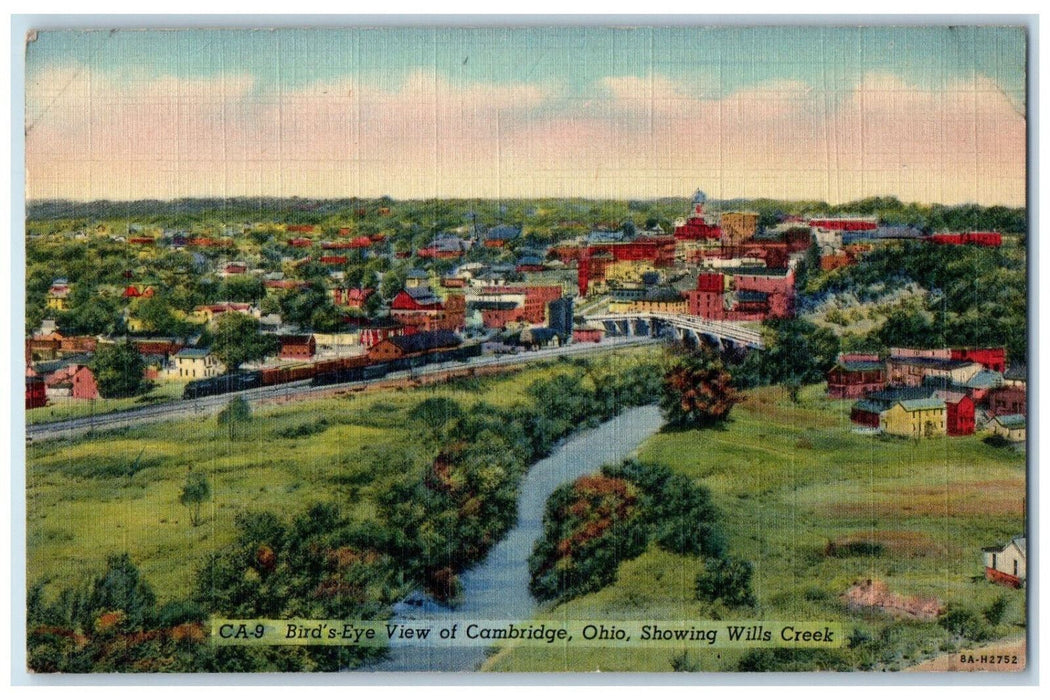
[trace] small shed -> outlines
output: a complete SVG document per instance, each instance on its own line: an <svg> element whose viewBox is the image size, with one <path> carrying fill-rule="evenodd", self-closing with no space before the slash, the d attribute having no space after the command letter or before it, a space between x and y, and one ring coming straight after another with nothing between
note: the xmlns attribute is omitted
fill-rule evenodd
<svg viewBox="0 0 1050 700"><path fill-rule="evenodd" d="M986 578L991 581L1016 588L1024 586L1026 579L1026 537L1014 537L1006 545L983 548L983 557Z"/></svg>

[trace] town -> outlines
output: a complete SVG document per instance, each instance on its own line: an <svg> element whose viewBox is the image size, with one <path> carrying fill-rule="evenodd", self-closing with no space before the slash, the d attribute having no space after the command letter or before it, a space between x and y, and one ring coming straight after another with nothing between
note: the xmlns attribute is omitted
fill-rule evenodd
<svg viewBox="0 0 1050 700"><path fill-rule="evenodd" d="M713 209L699 189L684 212L671 202L620 221L553 220L565 207L526 204L510 217L503 206L487 218L517 218L521 223L481 223L474 208L411 211L444 218L431 234L392 200L361 201L327 216L304 208L288 218L325 220L315 224L270 220L218 226L204 222L182 228L52 217L29 222L25 407L32 416L46 407L62 407L58 417L105 411L105 400L148 394L160 402L307 380L317 384L363 380L421 364L607 342L619 336L642 334L721 348L762 348L762 322L815 316L806 282L821 274L828 279L862 263L873 251L903 246L1002 248L1005 236L999 231L929 231L910 225L887 225L874 215L773 213L720 205ZM1016 445L1025 440L1025 363L1000 345L939 348L926 344L868 352L842 352L825 368L829 399L855 399L850 415L856 429L910 437L990 432ZM98 381L98 349L141 368L142 377ZM828 321L843 312L837 308L823 314Z"/></svg>

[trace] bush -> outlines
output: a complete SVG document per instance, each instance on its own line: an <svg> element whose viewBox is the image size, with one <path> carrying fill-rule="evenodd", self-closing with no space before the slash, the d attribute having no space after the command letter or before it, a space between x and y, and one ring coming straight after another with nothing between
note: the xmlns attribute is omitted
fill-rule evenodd
<svg viewBox="0 0 1050 700"><path fill-rule="evenodd" d="M706 561L704 571L697 575L695 591L698 599L710 602L722 601L726 605L732 607L753 606L756 602L751 587L752 567L751 562L724 557L725 558L710 558Z"/></svg>
<svg viewBox="0 0 1050 700"><path fill-rule="evenodd" d="M982 619L977 613L970 609L962 606L950 605L944 613L939 617L938 624L955 636L962 637L974 641L982 641L988 638L989 633Z"/></svg>
<svg viewBox="0 0 1050 700"><path fill-rule="evenodd" d="M1004 595L1000 595L987 607L983 610L983 615L985 619L990 625L995 626L999 625L1002 621L1008 608L1009 602L1008 598Z"/></svg>

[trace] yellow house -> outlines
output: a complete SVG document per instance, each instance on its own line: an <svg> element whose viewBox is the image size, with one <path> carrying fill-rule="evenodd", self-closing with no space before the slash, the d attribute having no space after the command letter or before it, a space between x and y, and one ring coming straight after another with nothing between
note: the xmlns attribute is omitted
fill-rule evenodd
<svg viewBox="0 0 1050 700"><path fill-rule="evenodd" d="M64 279L59 279L54 282L49 290L46 299L46 307L50 309L62 311L69 308L68 298L72 289Z"/></svg>
<svg viewBox="0 0 1050 700"><path fill-rule="evenodd" d="M225 370L224 365L206 348L184 348L172 357L172 367L168 373L172 378L188 380L214 377L222 374Z"/></svg>
<svg viewBox="0 0 1050 700"><path fill-rule="evenodd" d="M998 435L1012 442L1022 442L1026 440L1026 416L1018 414L1012 414L997 416L990 421L988 426L994 434Z"/></svg>
<svg viewBox="0 0 1050 700"><path fill-rule="evenodd" d="M884 433L907 437L929 437L946 434L946 406L943 400L935 398L904 400L896 402L890 409L883 412L880 417L880 426Z"/></svg>

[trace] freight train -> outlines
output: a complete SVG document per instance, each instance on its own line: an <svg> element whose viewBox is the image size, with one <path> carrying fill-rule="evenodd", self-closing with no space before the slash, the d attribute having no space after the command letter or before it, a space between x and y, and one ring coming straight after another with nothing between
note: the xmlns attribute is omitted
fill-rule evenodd
<svg viewBox="0 0 1050 700"><path fill-rule="evenodd" d="M481 355L481 346L478 342L451 349L417 353L394 360L379 362L372 361L365 355L250 371L241 371L189 382L184 389L183 399L192 399L299 381L310 380L313 386L379 379L390 373L450 361L465 361Z"/></svg>

